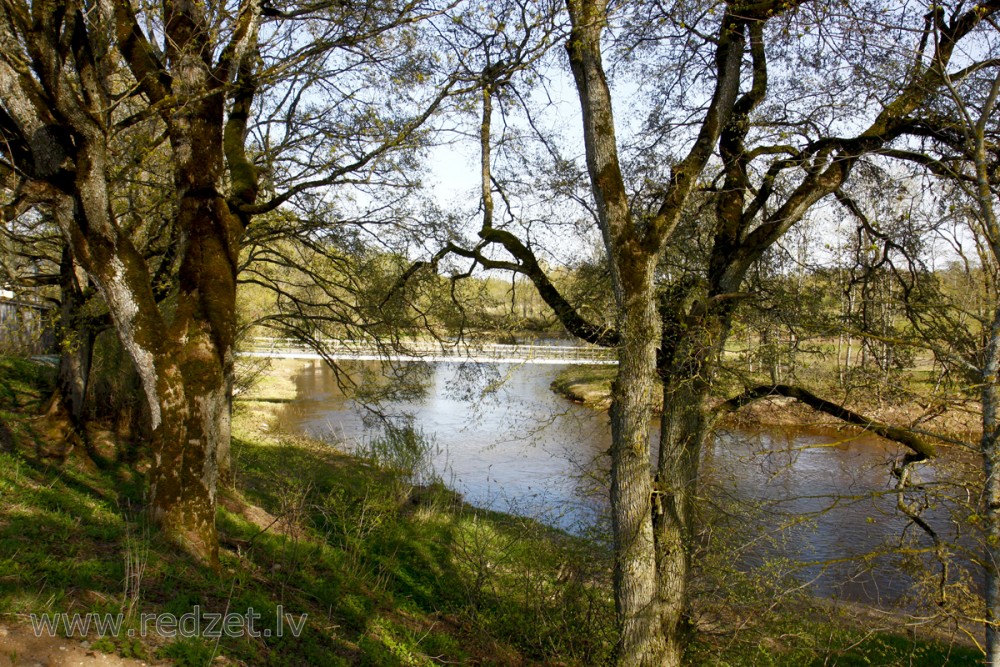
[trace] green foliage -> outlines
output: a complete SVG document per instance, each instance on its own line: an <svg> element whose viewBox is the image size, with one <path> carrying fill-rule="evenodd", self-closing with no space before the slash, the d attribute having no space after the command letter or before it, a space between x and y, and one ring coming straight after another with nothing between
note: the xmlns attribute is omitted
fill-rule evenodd
<svg viewBox="0 0 1000 667"><path fill-rule="evenodd" d="M398 426L392 423L384 423L381 434L362 443L359 454L377 466L398 472L408 482L414 484L435 482L431 460L434 450L434 444L418 429L409 423Z"/></svg>

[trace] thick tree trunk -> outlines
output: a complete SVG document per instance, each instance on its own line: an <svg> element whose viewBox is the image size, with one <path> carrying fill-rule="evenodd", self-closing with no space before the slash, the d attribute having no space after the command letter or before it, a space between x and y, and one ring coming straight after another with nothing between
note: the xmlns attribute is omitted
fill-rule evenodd
<svg viewBox="0 0 1000 667"><path fill-rule="evenodd" d="M162 527L167 536L203 562L217 567L218 553L215 523L216 486L220 471L220 458L227 466L230 435L230 396L233 366L233 340L235 329L235 261L226 230L232 230L232 218L222 197L211 192L197 193L182 204L180 220L192 233L180 272L177 305L169 331L169 342L158 373L157 391L161 425L153 431L155 460L150 475L150 503L152 516Z"/></svg>
<svg viewBox="0 0 1000 667"><path fill-rule="evenodd" d="M168 330L168 341L157 383L162 422L154 434L155 463L151 472L151 514L168 536L201 561L214 567L218 566L218 547L215 523L216 489L221 460L227 472L230 435L230 397L233 369L236 281L239 241L244 228L220 192L223 168L221 95L187 106L175 118L171 140L174 154L180 157L175 165L175 179L181 198L176 222L187 235L179 271L177 305Z"/></svg>
<svg viewBox="0 0 1000 667"><path fill-rule="evenodd" d="M150 514L166 535L205 565L218 567L218 549L215 524L215 496L219 454L229 452L229 388L232 376L237 254L243 226L219 191L222 179L222 111L220 95L199 104L193 102L182 109L192 117L178 120L171 140L175 156L175 179L180 196L175 224L182 230L183 244L175 304L169 319L163 316L155 299L147 264L127 237L119 233L108 208L103 167L106 157L99 143L80 146L80 154L87 153L89 170L77 170L78 191L88 195L77 199L73 216L87 221L94 233L83 236L67 217L62 226L74 244L73 253L87 269L103 293L119 337L137 369L150 410L153 462L150 473Z"/></svg>
<svg viewBox="0 0 1000 667"><path fill-rule="evenodd" d="M619 341L619 372L612 389L612 480L611 499L615 554L615 593L619 638L615 655L616 664L632 667L648 665L680 665L684 640L677 632L686 594L686 567L668 559L661 564L673 570L669 578L677 584L678 595L661 596L653 523L653 483L649 458L648 431L656 380L657 304L654 277L657 262L715 145L738 93L745 42L744 20L726 14L716 54L718 80L698 136L685 158L672 166L670 181L655 215L634 220L618 157L611 94L602 62L602 33L607 20L608 0L566 0L572 28L566 48L581 104L588 172L604 243L610 260L611 278L616 300ZM662 603L679 601L680 607L665 610ZM674 546L679 540L671 538L667 541Z"/></svg>
<svg viewBox="0 0 1000 667"><path fill-rule="evenodd" d="M612 388L611 425L612 432L611 467L611 505L614 548L614 586L619 641L615 655L616 664L632 667L678 665L681 656L674 641L664 635L657 595L657 567L651 514L652 486L649 441L649 428L656 382L654 372L657 341L655 301L653 287L654 259L648 258L635 266L625 266L621 273L627 296L619 323L621 342L619 349L619 370Z"/></svg>
<svg viewBox="0 0 1000 667"><path fill-rule="evenodd" d="M235 288L235 265L216 231L225 228L220 218L204 214L204 209L197 219L189 220L194 230L182 267L173 318L168 327L159 318L145 276L136 276L121 262L105 276L98 271L98 281L114 315L116 329L141 377L151 416L153 463L149 474L150 486L149 505L151 515L168 539L178 544L201 562L214 568L219 564L215 517L219 451L228 451L229 429L229 391L232 368L232 335L234 328Z"/></svg>
<svg viewBox="0 0 1000 667"><path fill-rule="evenodd" d="M150 514L161 527L167 539L179 545L202 562L213 567L218 566L218 545L215 521L218 468L217 455L223 435L219 426L222 414L228 414L229 404L224 378L217 364L205 353L209 348L200 341L194 341L185 346L179 363L163 370L160 386L162 422L153 435L154 462L150 472Z"/></svg>
<svg viewBox="0 0 1000 667"><path fill-rule="evenodd" d="M140 24L131 2L110 3L90 20L84 7L35 2L28 13L6 22L0 31L15 53L30 53L30 61L0 59L0 90L4 98L4 135L13 129L17 149L4 153L42 189L73 255L103 295L119 338L137 370L149 410L154 459L150 475L150 511L167 535L204 563L216 566L215 491L219 456L228 461L229 393L232 378L236 271L240 242L249 214L235 215L221 192L227 182L240 203L253 203L257 190L256 170L245 155L246 124L255 90L252 76L261 2L240 2L221 24L206 3L164 3L154 46ZM180 239L177 290L169 308L160 309L150 263L120 224L111 182L118 177L109 148L114 133L129 127L132 119L158 119L169 138L176 201L175 234ZM148 115L121 116L115 91L132 85L133 100L146 99ZM67 393L73 402L81 392L83 364L67 365ZM134 81L115 68L123 61L131 71ZM174 265L164 267L164 275L173 275ZM232 100L227 120L224 108Z"/></svg>
<svg viewBox="0 0 1000 667"><path fill-rule="evenodd" d="M656 349L658 343L654 275L659 248L656 243L643 243L634 224L618 160L611 97L601 61L601 35L606 18L605 0L568 1L567 5L573 24L573 33L566 47L581 103L588 168L604 241L610 259L619 339L619 368L612 390L611 425L612 432L610 497L614 550L614 588L618 640L612 661L624 667L640 667L676 664L680 657L666 655L670 644L663 636L657 599L656 560L651 517L652 485L649 438L655 382Z"/></svg>

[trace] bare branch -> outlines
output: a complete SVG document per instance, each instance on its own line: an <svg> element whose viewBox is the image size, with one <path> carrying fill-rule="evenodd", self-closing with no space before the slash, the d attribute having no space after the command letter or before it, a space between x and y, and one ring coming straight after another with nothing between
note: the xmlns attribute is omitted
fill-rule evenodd
<svg viewBox="0 0 1000 667"><path fill-rule="evenodd" d="M834 417L849 424L858 426L879 436L906 446L922 460L934 457L936 453L935 448L911 431L883 423L847 409L841 405L821 398L801 387L777 384L760 386L748 389L741 394L719 404L714 410L716 418L723 414L733 412L758 399L780 396L795 399L816 410Z"/></svg>

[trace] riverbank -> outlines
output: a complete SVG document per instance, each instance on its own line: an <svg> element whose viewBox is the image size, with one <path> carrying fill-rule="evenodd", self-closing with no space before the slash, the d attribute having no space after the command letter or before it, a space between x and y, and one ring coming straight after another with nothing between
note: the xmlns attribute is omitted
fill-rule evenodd
<svg viewBox="0 0 1000 667"><path fill-rule="evenodd" d="M946 405L914 401L865 401L854 398L848 401L848 407L880 422L900 426L917 428L949 438L972 443L978 442L981 425L981 417L974 402L953 402ZM757 400L735 412L727 413L722 419L722 424L744 428L759 427L787 427L804 426L843 427L843 422L823 413L815 411L793 399L780 397ZM598 410L607 410L610 406L611 385L616 371L615 367L571 366L560 373L551 385L553 391L571 401ZM830 391L831 400L838 400L834 393ZM662 406L656 405L657 413Z"/></svg>
<svg viewBox="0 0 1000 667"><path fill-rule="evenodd" d="M599 547L529 520L472 508L440 484L415 486L405 470L393 470L338 452L329 445L276 431L275 412L295 394L290 371L275 373L235 402L233 424L233 478L219 488L220 573L197 567L160 540L142 512L143 479L132 467L116 464L102 470L79 448L61 449L56 457L46 442L45 420L35 416L50 386L28 361L0 366L0 433L6 434L0 459L0 666L42 664L33 644L30 614L125 614L123 630L112 636L91 629L85 641L58 639L77 652L115 655L146 663L188 665L281 665L600 664L609 652L613 607L607 586L608 563ZM140 614L153 618L194 613L258 615L256 628L271 631L273 636L179 637L174 628L140 637ZM277 622L287 614L292 621L306 620L300 634L276 636Z"/></svg>
<svg viewBox="0 0 1000 667"><path fill-rule="evenodd" d="M24 653L32 613L125 614L124 629L137 631L139 614L181 617L192 612L258 614L257 628L275 629L278 617L306 621L297 637L285 625L283 636L182 637L165 633L98 635L60 641L95 664L102 654L117 655L121 664L232 665L599 665L610 651L612 614L609 560L601 547L529 520L472 508L439 484L414 486L405 470L393 470L337 452L332 446L278 431L276 414L294 395L294 365L280 369L234 404L233 477L220 490L221 573L197 568L160 539L142 514L143 464L97 467L80 448L61 450L48 441L46 421L35 416L49 389L49 378L32 363L0 362L0 496L0 666L44 664L41 655ZM977 654L964 645L916 626L907 631L896 616L883 615L880 622L793 592L773 576L719 569L699 581L695 620L700 632L688 659L691 665L906 664L977 664Z"/></svg>

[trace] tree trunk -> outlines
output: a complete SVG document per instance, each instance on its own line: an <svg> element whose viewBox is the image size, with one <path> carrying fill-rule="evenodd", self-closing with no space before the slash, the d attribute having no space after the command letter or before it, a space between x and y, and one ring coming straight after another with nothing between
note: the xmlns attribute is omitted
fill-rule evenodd
<svg viewBox="0 0 1000 667"><path fill-rule="evenodd" d="M985 477L983 496L983 510L985 521L985 536L984 557L986 618L987 664L993 667L1000 667L1000 393L997 386L997 375L1000 370L1000 308L994 314L985 352L983 371L982 410L983 428L981 447Z"/></svg>
<svg viewBox="0 0 1000 667"><path fill-rule="evenodd" d="M84 303L83 287L87 280L84 270L74 261L68 248L64 248L60 268L61 273L60 298L59 346L60 358L56 391L75 429L82 430L84 423L84 409L96 334L80 315Z"/></svg>
<svg viewBox="0 0 1000 667"><path fill-rule="evenodd" d="M655 320L656 314L653 281L654 258L649 258L633 266L625 266L621 272L626 300L620 309L619 370L612 388L611 424L612 436L611 463L611 505L614 548L614 585L619 642L615 652L615 664L632 667L679 665L681 654L675 642L664 635L657 595L657 567L651 516L652 485L650 460L649 433L655 377L654 373L657 338Z"/></svg>
<svg viewBox="0 0 1000 667"><path fill-rule="evenodd" d="M612 452L611 509L615 556L614 576L618 634L614 663L630 667L680 665L684 640L676 633L686 597L686 566L676 566L672 558L662 563L677 572L679 595L661 596L656 546L653 525L653 486L648 433L657 368L657 304L654 276L657 262L681 217L682 211L710 156L738 95L746 32L743 19L727 14L722 26L715 60L718 72L715 91L700 130L686 157L671 167L671 180L653 217L634 220L619 160L611 93L602 62L602 33L608 17L608 0L566 0L572 28L566 47L581 105L588 172L604 245L609 257L619 336L619 371L612 389ZM677 553L678 540L670 538L666 547L672 555ZM661 608L679 601L680 607Z"/></svg>
<svg viewBox="0 0 1000 667"><path fill-rule="evenodd" d="M157 394L160 423L153 431L154 463L150 473L150 505L152 517L161 525L167 537L209 566L218 566L218 549L215 523L216 489L221 457L227 467L230 435L230 397L233 368L233 341L235 333L235 242L229 242L236 225L222 196L208 188L189 195L181 205L178 223L192 230L179 274L177 304L163 355L158 360Z"/></svg>
<svg viewBox="0 0 1000 667"><path fill-rule="evenodd" d="M174 171L179 198L176 221L183 239L176 300L169 320L160 310L144 258L116 226L109 211L104 167L107 158L101 142L83 143L78 152L87 156L88 170L77 170L79 196L74 207L59 207L65 213L61 225L74 246L73 252L103 292L119 337L137 369L150 410L153 461L150 473L149 513L167 537L207 566L218 567L218 549L215 524L215 498L219 454L229 452L229 388L232 376L235 327L235 292L238 249L243 226L219 191L222 180L222 107L221 94L199 102L185 105L173 126L171 141L175 160ZM73 224L74 219L85 220L93 232L84 237Z"/></svg>
<svg viewBox="0 0 1000 667"><path fill-rule="evenodd" d="M204 355L205 346L195 342L184 347L180 362L164 370L160 384L162 422L153 434L154 462L150 472L150 515L160 525L167 539L179 545L203 563L212 567L218 567L218 543L215 523L216 501L216 485L218 474L217 453L223 436L219 427L222 415L228 413L229 403L225 383L217 365Z"/></svg>
<svg viewBox="0 0 1000 667"><path fill-rule="evenodd" d="M659 372L663 395L659 453L654 493L653 519L658 575L658 605L661 610L662 634L671 642L667 654L674 660L665 664L679 665L691 632L689 586L696 528L696 508L702 448L708 433L706 402L710 387L711 367L721 349L729 330L729 306L713 313L705 313L700 302L696 301L685 314L685 303L689 296L683 289L673 294L665 293L661 296L661 360Z"/></svg>
<svg viewBox="0 0 1000 667"><path fill-rule="evenodd" d="M671 642L667 653L672 659L665 664L679 665L690 635L688 582L690 578L695 522L694 511L697 493L701 446L704 439L703 392L696 386L697 378L671 377L663 383L664 408L660 432L660 450L654 494L653 520L655 533L658 573L658 594L663 635Z"/></svg>
<svg viewBox="0 0 1000 667"><path fill-rule="evenodd" d="M92 17L83 6L43 3L8 8L13 14L0 31L12 54L30 53L30 63L19 57L0 59L0 87L4 100L4 137L13 132L17 150L3 152L42 190L75 260L87 271L107 304L116 333L137 370L148 405L153 448L149 502L152 516L168 536L202 562L216 567L215 489L220 457L227 462L230 431L229 392L232 381L236 274L240 242L250 213L235 213L221 191L228 183L234 202L253 204L257 193L257 172L245 153L246 126L255 92L254 73L261 3L245 0L219 20L215 5L194 2L162 3L160 19L150 17L156 37L142 28L131 2L109 3ZM110 151L115 133L130 127L132 119L156 121L154 133L167 132L177 215L170 221L179 240L176 293L169 308L161 308L155 296L160 287L147 258L120 223L113 183L120 175ZM67 364L67 394L73 403L85 388L83 362ZM120 87L130 88L128 104L118 104ZM133 101L148 106L125 110ZM173 277L172 262L162 272ZM127 65L133 80L118 68Z"/></svg>
<svg viewBox="0 0 1000 667"><path fill-rule="evenodd" d="M176 222L187 235L179 271L177 304L168 331L168 340L157 384L162 421L154 436L155 461L151 473L151 513L168 536L205 564L218 567L218 546L215 522L216 488L222 458L222 470L227 472L230 437L230 397L232 381L238 251L243 225L220 192L223 169L223 114L221 94L183 107L173 119L171 142L176 157L175 180L181 197ZM189 84L197 91L203 85L197 79Z"/></svg>

